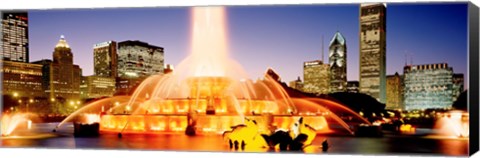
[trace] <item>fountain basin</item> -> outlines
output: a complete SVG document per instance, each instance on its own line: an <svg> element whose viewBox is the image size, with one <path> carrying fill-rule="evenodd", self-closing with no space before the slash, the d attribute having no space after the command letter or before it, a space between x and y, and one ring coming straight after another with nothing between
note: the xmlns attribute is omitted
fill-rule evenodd
<svg viewBox="0 0 480 158"><path fill-rule="evenodd" d="M89 123L91 124L81 123L75 122L74 125L74 136L77 137L94 137L99 136L100 130L100 124L98 123Z"/></svg>
<svg viewBox="0 0 480 158"><path fill-rule="evenodd" d="M136 133L162 134L167 133L173 133L184 134L188 124L188 115L107 115L109 114L101 116L100 127L100 131L109 132ZM288 129L301 117L303 117L304 121L315 129L317 133L326 133L331 131L327 124L326 118L323 116L307 116L285 115L246 115L246 117L256 120L258 124L259 131L267 133L271 130L271 126L282 129ZM215 115L197 114L196 118L195 133L199 135L220 135L226 131L231 130L231 127L243 123L243 118L236 115L221 115L217 114Z"/></svg>

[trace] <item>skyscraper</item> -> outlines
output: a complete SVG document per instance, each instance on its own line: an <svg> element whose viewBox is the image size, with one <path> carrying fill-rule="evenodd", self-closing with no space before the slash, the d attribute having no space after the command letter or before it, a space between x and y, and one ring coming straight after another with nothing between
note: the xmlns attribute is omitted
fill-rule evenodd
<svg viewBox="0 0 480 158"><path fill-rule="evenodd" d="M49 60L42 60L33 63L43 64L43 84L45 91L51 99L58 98L62 98L68 100L76 100L80 99L80 86L82 71L78 65L74 65L73 60L73 54L71 49L63 36L62 35L58 43L55 47L53 54L53 61Z"/></svg>
<svg viewBox="0 0 480 158"><path fill-rule="evenodd" d="M422 109L433 108L450 108L453 103L453 70L450 66L449 68L447 63L440 63L436 64L416 65L409 65L404 67L404 104L406 110Z"/></svg>
<svg viewBox="0 0 480 158"><path fill-rule="evenodd" d="M321 94L328 94L329 92L329 66L328 64L324 64L323 62L319 60L314 60L316 61L312 61L304 62L304 80L303 91L308 93Z"/></svg>
<svg viewBox="0 0 480 158"><path fill-rule="evenodd" d="M106 41L108 42L104 42L96 44L95 44L93 48L94 54L94 72L95 76L108 77L116 78L117 74L117 43L114 41Z"/></svg>
<svg viewBox="0 0 480 158"><path fill-rule="evenodd" d="M383 4L361 4L360 9L360 48L360 52L359 91L366 94L370 95L385 104L386 100L386 14L386 6Z"/></svg>
<svg viewBox="0 0 480 158"><path fill-rule="evenodd" d="M118 43L117 55L118 63L117 67L116 90L116 94L129 94L146 78L151 75L160 74L164 74L164 48L148 44L144 42L138 41L124 41Z"/></svg>
<svg viewBox="0 0 480 158"><path fill-rule="evenodd" d="M341 33L337 31L334 36L330 42L329 47L329 56L330 68L329 72L330 80L329 78L330 84L330 93L341 92L345 92L347 87L347 67L346 56L347 50L346 41L342 34Z"/></svg>
<svg viewBox="0 0 480 158"><path fill-rule="evenodd" d="M2 28L1 32L3 33L0 51L0 54L3 58L3 60L29 63L29 48L28 25L28 12L2 12Z"/></svg>
<svg viewBox="0 0 480 158"><path fill-rule="evenodd" d="M118 43L118 77L123 78L133 78L144 77L156 74L163 73L164 69L164 48L156 46L143 42L139 41L124 41Z"/></svg>
<svg viewBox="0 0 480 158"><path fill-rule="evenodd" d="M387 91L386 92L387 96L386 101L386 108L389 109L403 109L403 76L398 74L398 73L393 74L395 75L391 75L387 76L386 80L387 84L386 87Z"/></svg>

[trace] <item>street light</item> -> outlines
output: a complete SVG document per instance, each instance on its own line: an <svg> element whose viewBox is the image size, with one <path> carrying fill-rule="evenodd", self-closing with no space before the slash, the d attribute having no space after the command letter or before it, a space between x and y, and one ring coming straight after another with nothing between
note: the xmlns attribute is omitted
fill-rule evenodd
<svg viewBox="0 0 480 158"><path fill-rule="evenodd" d="M14 97L18 97L18 93L16 92L14 92L13 95Z"/></svg>

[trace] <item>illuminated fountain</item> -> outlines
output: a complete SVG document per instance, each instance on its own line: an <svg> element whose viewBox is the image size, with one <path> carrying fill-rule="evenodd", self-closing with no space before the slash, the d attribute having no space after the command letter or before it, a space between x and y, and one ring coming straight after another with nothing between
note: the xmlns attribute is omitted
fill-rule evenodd
<svg viewBox="0 0 480 158"><path fill-rule="evenodd" d="M9 136L14 132L14 130L21 126L22 124L26 124L28 129L32 128L31 127L31 120L28 119L28 115L24 113L19 113L17 114L3 114L1 118L1 122L0 127L1 125L1 130L0 132L2 136L2 137Z"/></svg>
<svg viewBox="0 0 480 158"><path fill-rule="evenodd" d="M436 129L436 134L438 135L457 138L464 137L469 137L469 116L467 112L457 110L453 110L445 113L437 114L440 115L435 124L434 129L435 131Z"/></svg>
<svg viewBox="0 0 480 158"><path fill-rule="evenodd" d="M177 67L172 73L155 75L149 77L142 82L131 96L115 96L90 103L81 108L61 122L58 126L82 116L81 114L100 114L100 131L107 133L133 133L147 134L186 133L190 135L218 135L230 130L232 126L244 124L245 118L256 121L255 129L260 133L270 134L277 129L290 129L300 118L317 133L327 133L332 132L328 125L334 122L340 125L346 132L353 133L351 127L329 109L343 110L364 123L371 124L354 112L340 104L331 101L319 99L291 98L277 80L267 75L262 79L254 81L244 72L240 64L228 57L228 46L226 24L225 9L221 7L197 7L192 10L192 30L191 53Z"/></svg>

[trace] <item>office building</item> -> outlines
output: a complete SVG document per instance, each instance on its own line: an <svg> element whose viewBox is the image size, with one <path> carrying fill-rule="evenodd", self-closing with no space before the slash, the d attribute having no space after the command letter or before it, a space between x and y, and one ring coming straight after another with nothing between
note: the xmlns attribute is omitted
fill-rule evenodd
<svg viewBox="0 0 480 158"><path fill-rule="evenodd" d="M292 81L289 82L289 87L297 90L302 91L303 87L303 83L299 76L296 80Z"/></svg>
<svg viewBox="0 0 480 158"><path fill-rule="evenodd" d="M347 63L346 59L347 59L346 55L347 51L346 41L342 34L340 32L336 32L329 45L329 53L330 71L329 73L330 77L329 82L330 80L330 93L341 92L345 92L347 87Z"/></svg>
<svg viewBox="0 0 480 158"><path fill-rule="evenodd" d="M34 98L37 97L45 97L45 93L42 87L42 65L38 64L25 63L21 62L4 61L0 61L0 63L2 66L1 72L2 77L2 94L21 98L22 97Z"/></svg>
<svg viewBox="0 0 480 158"><path fill-rule="evenodd" d="M3 60L9 61L22 62L29 63L29 45L28 22L28 12L2 12L2 24L1 22L2 41L0 42L1 46L0 50L0 54L3 58Z"/></svg>
<svg viewBox="0 0 480 158"><path fill-rule="evenodd" d="M116 80L116 86L115 95L132 95L134 91L147 77L128 78L123 78L117 77Z"/></svg>
<svg viewBox="0 0 480 158"><path fill-rule="evenodd" d="M84 76L86 77L82 77L82 79L80 87L80 92L81 98L89 99L94 98L106 97L110 97L114 95L116 87L116 82L115 78L110 77L94 76Z"/></svg>
<svg viewBox="0 0 480 158"><path fill-rule="evenodd" d="M347 92L352 93L359 93L359 82L357 81L348 81L347 84Z"/></svg>
<svg viewBox="0 0 480 158"><path fill-rule="evenodd" d="M454 74L452 80L453 78L453 100L456 101L457 99L464 90L464 75L462 74Z"/></svg>
<svg viewBox="0 0 480 158"><path fill-rule="evenodd" d="M434 108L450 108L453 103L453 69L449 67L447 63L440 63L438 64L414 65L409 65L404 67L404 100L405 110L423 109Z"/></svg>
<svg viewBox="0 0 480 158"><path fill-rule="evenodd" d="M329 66L328 64L324 64L323 62L319 60L314 60L316 61L312 61L304 62L304 79L303 92L317 94L328 94L329 92Z"/></svg>
<svg viewBox="0 0 480 158"><path fill-rule="evenodd" d="M124 41L118 43L118 77L123 78L133 78L144 77L156 74L163 74L164 70L164 49L161 47L155 46L144 42L138 41Z"/></svg>
<svg viewBox="0 0 480 158"><path fill-rule="evenodd" d="M387 90L386 92L387 96L386 100L387 100L386 104L386 108L389 109L403 109L403 76L398 74L398 73L393 74L395 75L391 75L387 76L386 80L387 84L386 88Z"/></svg>
<svg viewBox="0 0 480 158"><path fill-rule="evenodd" d="M382 103L386 103L386 6L383 4L361 4L360 9L360 40L360 55L359 88L360 92L367 94L375 98Z"/></svg>
<svg viewBox="0 0 480 158"><path fill-rule="evenodd" d="M73 63L73 54L71 49L63 36L62 35L58 43L55 47L53 54L53 60L42 60L34 62L34 63L43 65L42 69L43 75L42 84L47 95L50 99L60 98L68 100L76 100L80 99L80 85L81 81L82 71L79 66Z"/></svg>
<svg viewBox="0 0 480 158"><path fill-rule="evenodd" d="M108 42L104 42L96 44L95 44L93 48L94 56L94 72L95 76L108 77L116 78L117 74L117 43L114 41L106 41Z"/></svg>

